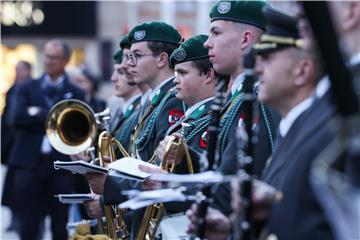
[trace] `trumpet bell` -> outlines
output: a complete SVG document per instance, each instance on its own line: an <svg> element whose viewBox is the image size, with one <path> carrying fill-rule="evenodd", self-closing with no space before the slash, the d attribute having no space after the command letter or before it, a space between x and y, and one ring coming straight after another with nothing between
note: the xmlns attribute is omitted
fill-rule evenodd
<svg viewBox="0 0 360 240"><path fill-rule="evenodd" d="M85 103L79 100L73 99L68 99L56 103L49 112L46 123L46 133L50 143L57 151L68 155L77 154L84 151L89 148L96 137L97 128L95 115L92 109Z"/></svg>

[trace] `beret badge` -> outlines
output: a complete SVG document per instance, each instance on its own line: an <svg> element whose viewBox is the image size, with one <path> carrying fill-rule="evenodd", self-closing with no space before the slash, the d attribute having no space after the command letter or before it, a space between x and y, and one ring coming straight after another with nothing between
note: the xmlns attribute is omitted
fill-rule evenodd
<svg viewBox="0 0 360 240"><path fill-rule="evenodd" d="M180 48L180 49L177 50L174 54L174 59L177 61L181 61L185 59L186 57L186 52L185 50Z"/></svg>
<svg viewBox="0 0 360 240"><path fill-rule="evenodd" d="M140 40L144 39L146 34L145 30L140 30L142 31L136 31L134 34L134 38L139 41Z"/></svg>
<svg viewBox="0 0 360 240"><path fill-rule="evenodd" d="M218 8L217 9L219 13L224 14L230 11L231 7L231 2L227 1L222 1L218 4Z"/></svg>

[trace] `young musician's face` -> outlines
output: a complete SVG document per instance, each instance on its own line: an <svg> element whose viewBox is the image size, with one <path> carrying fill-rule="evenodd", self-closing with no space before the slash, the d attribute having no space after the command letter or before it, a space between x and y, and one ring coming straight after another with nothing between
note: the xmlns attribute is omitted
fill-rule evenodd
<svg viewBox="0 0 360 240"><path fill-rule="evenodd" d="M136 60L136 65L130 61L126 61L129 65L129 73L133 76L134 80L137 84L151 84L152 81L156 76L158 72L157 56L153 55L152 51L149 48L147 42L141 42L132 44L131 49L130 49L133 55Z"/></svg>
<svg viewBox="0 0 360 240"><path fill-rule="evenodd" d="M203 90L202 86L204 86L206 79L206 75L202 73L195 67L191 61L180 63L175 65L175 76L174 82L177 94L176 95L177 98L185 102L186 104L191 106L195 104L199 101L198 99L203 94L199 93Z"/></svg>
<svg viewBox="0 0 360 240"><path fill-rule="evenodd" d="M122 65L123 63L125 67L125 71L127 78L128 84L134 86L132 85L136 85L136 81L135 83L133 76L130 74L129 69L130 66L127 63L127 59L126 55L130 53L131 52L130 49L123 49L123 60Z"/></svg>
<svg viewBox="0 0 360 240"><path fill-rule="evenodd" d="M132 93L137 86L136 85L132 86L133 85L128 84L128 78L127 80L126 70L123 65L124 64L115 64L114 67L113 73L111 77L111 81L114 87L114 92L115 96L120 97L126 97Z"/></svg>
<svg viewBox="0 0 360 240"><path fill-rule="evenodd" d="M241 49L241 41L242 35L237 26L235 22L220 20L216 20L218 21L214 21L210 24L209 37L204 44L205 47L209 49L209 53L210 59L216 72L223 74L233 74L236 69L241 63L241 59L244 53Z"/></svg>

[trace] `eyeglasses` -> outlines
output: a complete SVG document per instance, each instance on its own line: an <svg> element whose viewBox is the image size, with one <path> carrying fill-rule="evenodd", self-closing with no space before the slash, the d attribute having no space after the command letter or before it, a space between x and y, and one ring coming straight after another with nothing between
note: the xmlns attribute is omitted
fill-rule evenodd
<svg viewBox="0 0 360 240"><path fill-rule="evenodd" d="M147 56L153 56L156 54L144 54L132 53L128 53L127 55L126 53L126 58L128 62L130 62L131 65L135 66L139 63L138 62L142 57Z"/></svg>

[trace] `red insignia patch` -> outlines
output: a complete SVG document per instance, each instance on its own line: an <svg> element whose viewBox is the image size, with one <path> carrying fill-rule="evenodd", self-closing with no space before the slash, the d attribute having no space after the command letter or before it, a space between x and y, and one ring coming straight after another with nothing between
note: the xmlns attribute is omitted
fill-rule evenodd
<svg viewBox="0 0 360 240"><path fill-rule="evenodd" d="M199 145L201 148L206 149L208 144L208 131L206 130L201 136L200 138Z"/></svg>
<svg viewBox="0 0 360 240"><path fill-rule="evenodd" d="M184 113L183 111L176 109L171 109L169 112L168 121L170 126L171 126L181 119L182 116L183 118Z"/></svg>

